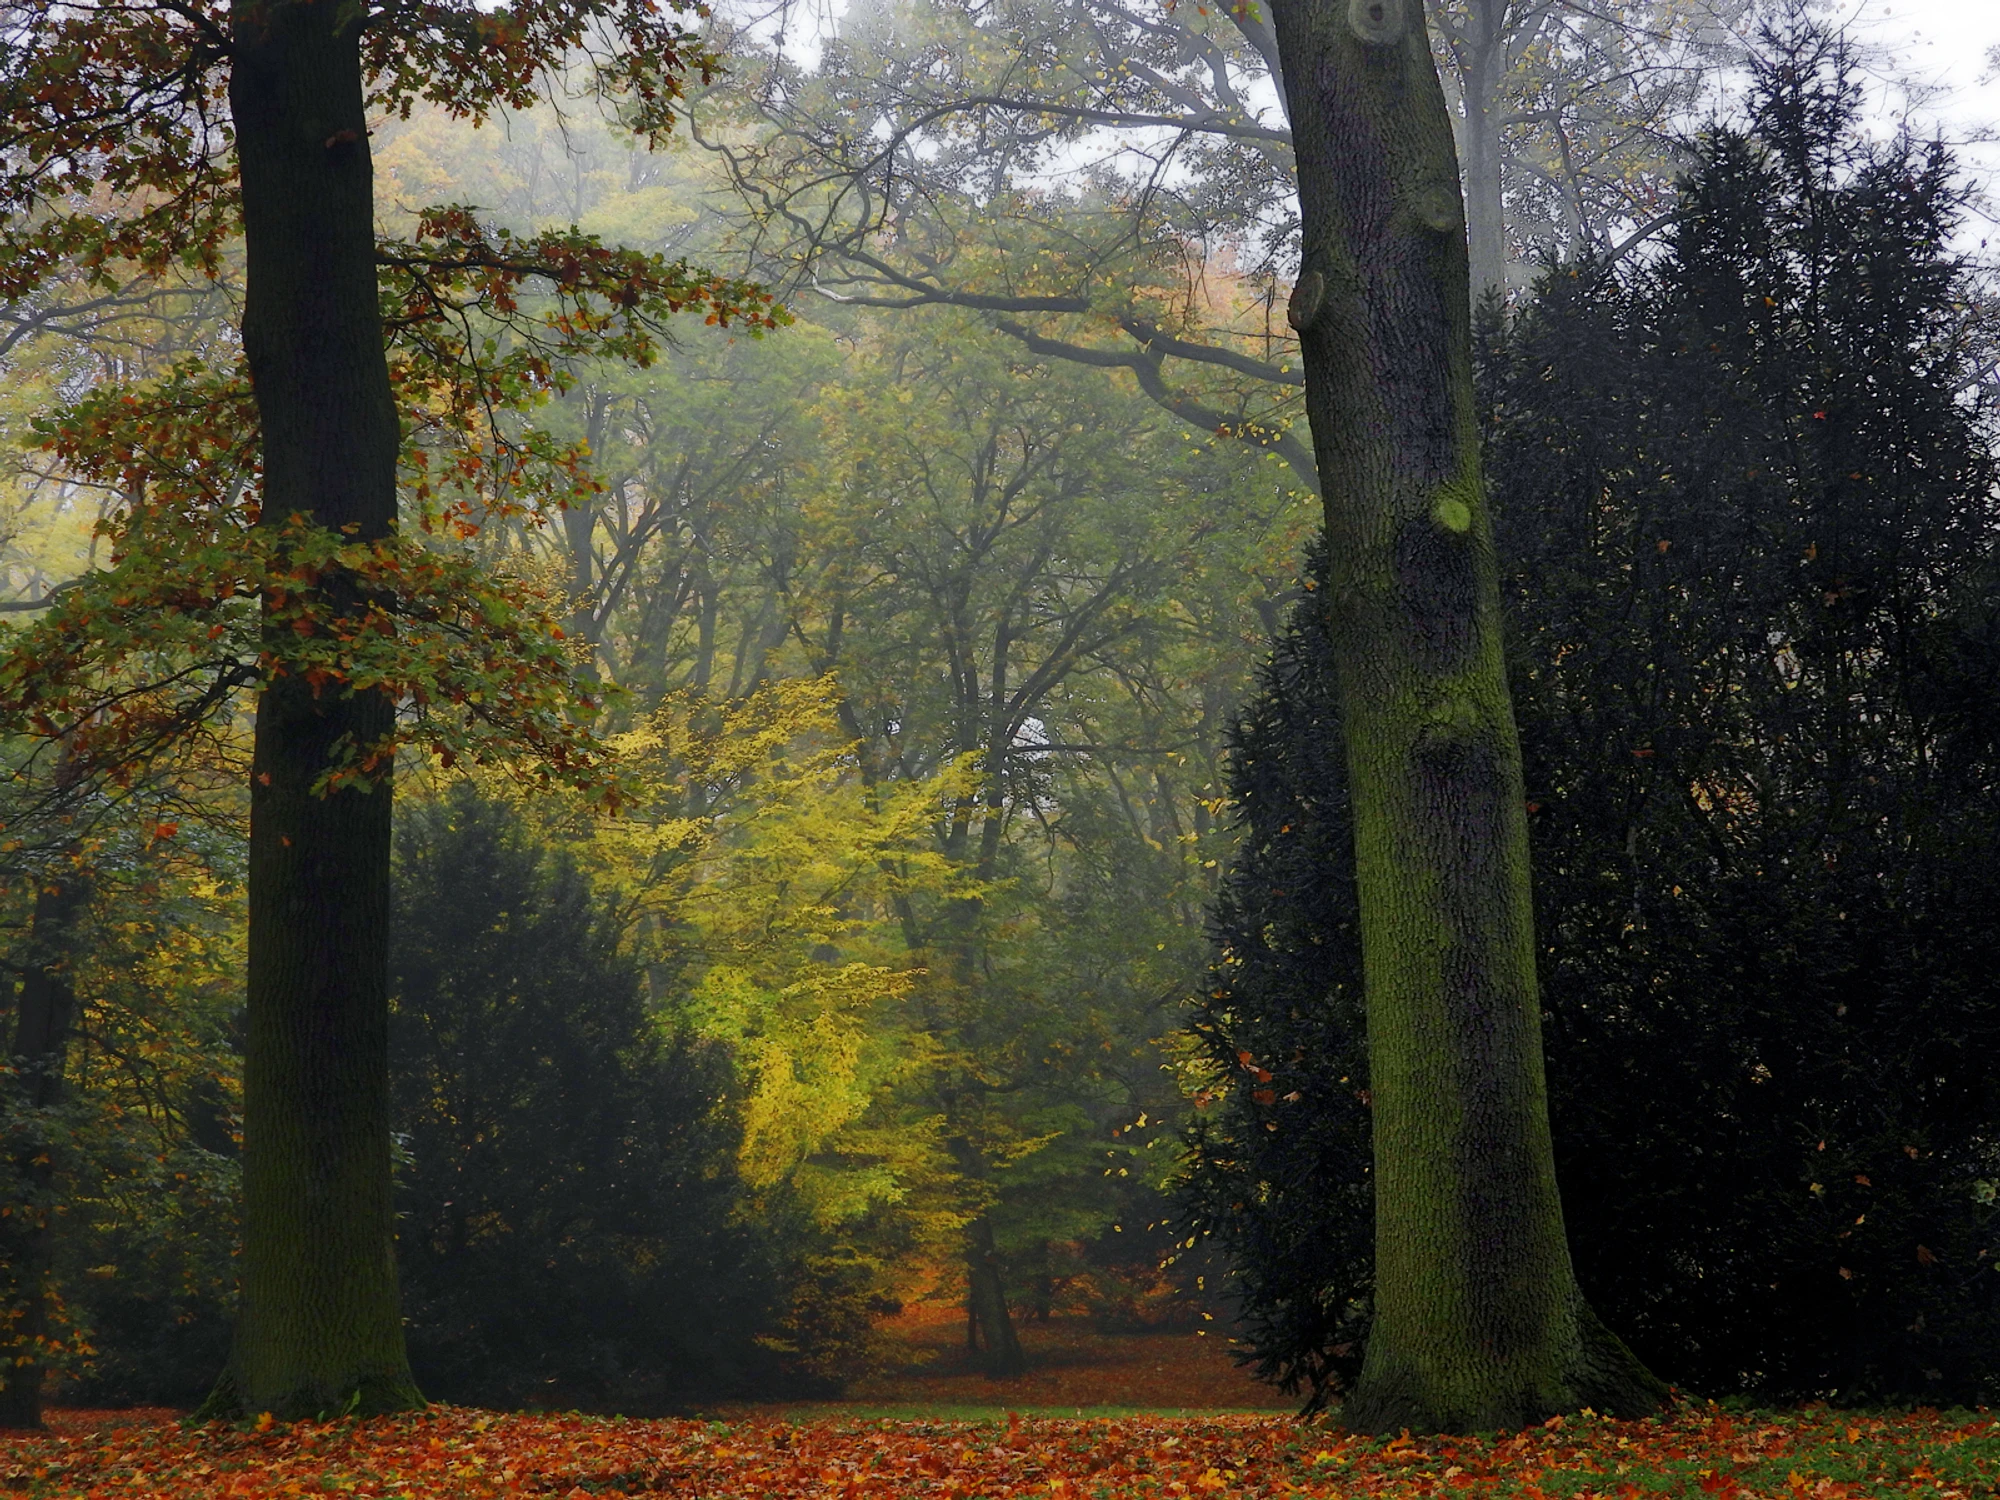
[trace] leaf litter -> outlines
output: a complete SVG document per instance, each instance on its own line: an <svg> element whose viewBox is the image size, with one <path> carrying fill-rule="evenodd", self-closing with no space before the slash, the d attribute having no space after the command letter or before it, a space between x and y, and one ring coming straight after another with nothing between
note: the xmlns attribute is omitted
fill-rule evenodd
<svg viewBox="0 0 2000 1500"><path fill-rule="evenodd" d="M497 1413L445 1406L406 1416L322 1422L185 1425L166 1416L59 1413L50 1432L0 1434L0 1490L31 1496L229 1500L328 1495L401 1500L671 1496L678 1500L1139 1500L1479 1496L1526 1500L1846 1500L1846 1496L1987 1500L2000 1494L2000 1422L1989 1412L1846 1412L1819 1407L1752 1413L1685 1401L1659 1418L1627 1422L1583 1416L1508 1435L1364 1438L1288 1418L1263 1416L1064 1418L1012 1414L994 1421L637 1419Z"/></svg>

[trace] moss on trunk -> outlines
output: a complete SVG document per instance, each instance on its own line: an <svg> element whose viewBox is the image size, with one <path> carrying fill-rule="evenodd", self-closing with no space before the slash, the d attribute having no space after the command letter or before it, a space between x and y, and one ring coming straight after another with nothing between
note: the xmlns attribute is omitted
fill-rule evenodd
<svg viewBox="0 0 2000 1500"><path fill-rule="evenodd" d="M1281 0L1274 8L1295 130L1303 216L1303 263L1290 314L1301 335L1310 416L1326 504L1330 635L1346 725L1367 1004L1375 1163L1377 1296L1363 1371L1342 1418L1360 1431L1480 1430L1520 1425L1587 1405L1626 1415L1654 1409L1665 1392L1584 1305L1569 1262L1547 1122L1520 756L1502 660L1497 570L1481 479L1473 394L1465 221L1449 122L1416 0Z"/></svg>

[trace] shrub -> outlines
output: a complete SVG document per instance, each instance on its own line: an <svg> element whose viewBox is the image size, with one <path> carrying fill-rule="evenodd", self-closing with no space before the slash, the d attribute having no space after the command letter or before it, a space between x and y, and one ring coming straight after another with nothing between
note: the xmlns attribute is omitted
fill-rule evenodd
<svg viewBox="0 0 2000 1500"><path fill-rule="evenodd" d="M666 1408L695 1396L737 1392L771 1376L772 1357L757 1343L784 1291L778 1253L739 1219L729 1057L649 1010L641 970L621 952L616 914L567 860L538 846L510 810L461 787L439 802L409 807L398 833L392 1034L395 1105L401 1144L399 1251L413 1365L427 1394L494 1404L581 1404L635 1411Z"/></svg>

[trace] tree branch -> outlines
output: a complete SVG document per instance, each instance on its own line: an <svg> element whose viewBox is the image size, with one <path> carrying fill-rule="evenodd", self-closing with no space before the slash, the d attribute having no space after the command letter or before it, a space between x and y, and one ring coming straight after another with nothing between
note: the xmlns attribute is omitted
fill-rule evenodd
<svg viewBox="0 0 2000 1500"><path fill-rule="evenodd" d="M1038 355L1101 368L1131 369L1144 393L1158 405L1199 430L1247 442L1280 455L1312 493L1319 494L1319 479L1312 451L1288 429L1233 419L1219 410L1170 390L1160 372L1161 353L1119 353L1048 338L1010 320L1001 320L995 327Z"/></svg>

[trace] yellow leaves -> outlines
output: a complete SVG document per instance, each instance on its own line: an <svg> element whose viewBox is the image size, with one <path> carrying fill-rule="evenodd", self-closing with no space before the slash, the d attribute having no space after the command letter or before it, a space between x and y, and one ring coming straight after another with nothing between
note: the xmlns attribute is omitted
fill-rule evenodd
<svg viewBox="0 0 2000 1500"><path fill-rule="evenodd" d="M484 790L512 797L545 836L564 844L602 890L617 890L636 919L642 951L678 972L679 1014L696 1032L730 1047L741 1083L739 1170L754 1193L784 1193L824 1227L833 1230L891 1202L927 1236L957 1227L963 1217L931 1204L924 1185L948 1176L932 1122L884 1118L883 1105L896 1083L929 1059L901 1014L922 972L903 947L893 905L916 893L977 894L978 887L938 852L932 832L942 809L977 792L981 781L971 761L953 762L932 780L871 786L860 773L856 749L840 727L838 684L830 678L774 681L742 700L719 701L691 691L673 695L635 728L605 741L614 773L632 796L622 816L604 816L576 795L523 797L494 771L477 773Z"/></svg>
<svg viewBox="0 0 2000 1500"><path fill-rule="evenodd" d="M785 1182L867 1112L878 1089L895 1070L896 1060L867 1024L874 1001L897 989L900 976L890 970L851 964L830 984L820 988L809 983L772 993L746 983L739 972L710 976L724 979L737 1014L718 1013L719 988L706 988L698 1001L700 1008L750 1031L737 1052L750 1086L744 1109L740 1166L746 1181L760 1191Z"/></svg>

